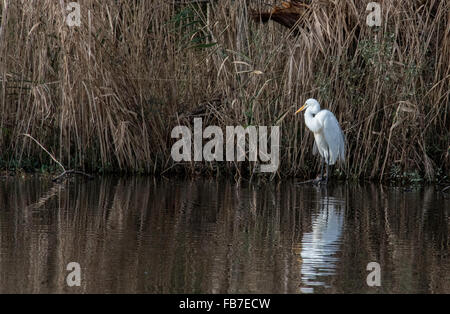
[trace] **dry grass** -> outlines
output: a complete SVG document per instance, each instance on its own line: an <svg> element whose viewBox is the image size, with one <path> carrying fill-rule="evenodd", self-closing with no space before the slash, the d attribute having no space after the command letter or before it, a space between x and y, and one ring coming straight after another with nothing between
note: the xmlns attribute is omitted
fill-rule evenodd
<svg viewBox="0 0 450 314"><path fill-rule="evenodd" d="M383 23L380 28L371 28L365 25L367 1L311 1L310 9L299 23L295 37L288 29L274 23L260 24L249 19L249 9L267 10L266 1L249 1L249 8L241 1L225 0L175 6L171 1L113 1L87 0L81 1L82 25L70 28L65 23L64 2L51 0L27 1L4 0L1 7L0 58L1 91L0 98L0 160L9 162L33 157L48 163L48 156L19 134L27 133L36 138L69 168L77 167L84 170L115 170L157 173L179 169L194 173L200 168L214 174L221 172L245 173L249 165L193 163L174 165L170 156L172 127L180 123L189 125L195 116L203 116L204 124L229 125L282 125L282 143L280 175L310 176L317 170L318 160L311 154L312 136L306 129L302 118L290 114L308 98L314 97L335 113L347 136L349 156L344 172L350 177L388 178L395 172L419 170L429 179L433 179L437 170L448 174L449 156L450 4L446 1L382 1Z"/></svg>

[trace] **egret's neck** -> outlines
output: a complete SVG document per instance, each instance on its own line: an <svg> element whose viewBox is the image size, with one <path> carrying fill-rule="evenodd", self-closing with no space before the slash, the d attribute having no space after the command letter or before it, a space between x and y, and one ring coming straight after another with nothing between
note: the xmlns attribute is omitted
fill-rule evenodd
<svg viewBox="0 0 450 314"><path fill-rule="evenodd" d="M314 133L320 132L322 125L315 117L315 116L320 110L321 109L317 110L316 108L308 108L305 112L305 122L308 128Z"/></svg>

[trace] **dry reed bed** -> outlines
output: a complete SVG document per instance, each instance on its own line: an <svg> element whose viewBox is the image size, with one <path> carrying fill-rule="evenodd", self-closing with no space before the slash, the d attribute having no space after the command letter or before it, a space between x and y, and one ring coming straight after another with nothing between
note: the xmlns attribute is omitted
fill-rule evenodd
<svg viewBox="0 0 450 314"><path fill-rule="evenodd" d="M278 175L310 176L317 170L318 160L311 154L312 138L301 117L291 115L307 98L314 97L337 115L348 140L348 160L342 171L350 177L388 178L404 171L418 170L429 179L433 179L437 172L449 173L449 157L450 3L446 1L381 1L383 18L381 27L371 28L366 25L366 1L312 1L309 11L298 24L297 35L272 22L265 24L255 23L249 16L250 10L269 10L265 1L238 1L224 0L182 5L166 1L114 1L86 0L81 2L81 27L67 27L64 1L45 0L33 1L4 0L1 8L0 57L1 92L0 97L0 158L4 164L34 158L49 164L48 156L20 134L28 133L37 139L68 167L86 170L115 170L160 173L180 169L193 174L201 169L214 174L218 172L246 173L253 165L195 163L174 165L170 156L172 127L181 123L189 125L195 116L204 117L204 124L227 125L280 125L282 130L281 164Z"/></svg>

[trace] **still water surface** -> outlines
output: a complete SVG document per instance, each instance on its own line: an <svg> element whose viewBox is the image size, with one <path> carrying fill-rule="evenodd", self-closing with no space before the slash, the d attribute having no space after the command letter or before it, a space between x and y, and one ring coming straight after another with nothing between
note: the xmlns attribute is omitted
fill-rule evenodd
<svg viewBox="0 0 450 314"><path fill-rule="evenodd" d="M207 180L156 180L152 178L104 178L86 182L82 180L56 184L40 177L0 179L0 293L450 293L449 228L450 201L430 186L411 190L373 185L336 184L324 188L309 186L296 186L293 181L262 184ZM72 261L81 265L81 287L68 287L66 283L67 265ZM366 279L370 272L365 269L370 261L381 265L381 287L368 287Z"/></svg>

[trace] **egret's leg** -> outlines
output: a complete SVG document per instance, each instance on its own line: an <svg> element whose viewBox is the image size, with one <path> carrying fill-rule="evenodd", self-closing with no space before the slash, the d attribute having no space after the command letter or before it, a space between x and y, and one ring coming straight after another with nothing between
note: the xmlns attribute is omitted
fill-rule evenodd
<svg viewBox="0 0 450 314"><path fill-rule="evenodd" d="M321 173L320 180L323 180L324 168L325 159L323 158L322 157L321 169Z"/></svg>
<svg viewBox="0 0 450 314"><path fill-rule="evenodd" d="M326 175L325 182L328 183L328 179L330 174L329 171L329 166L327 162L326 169Z"/></svg>

